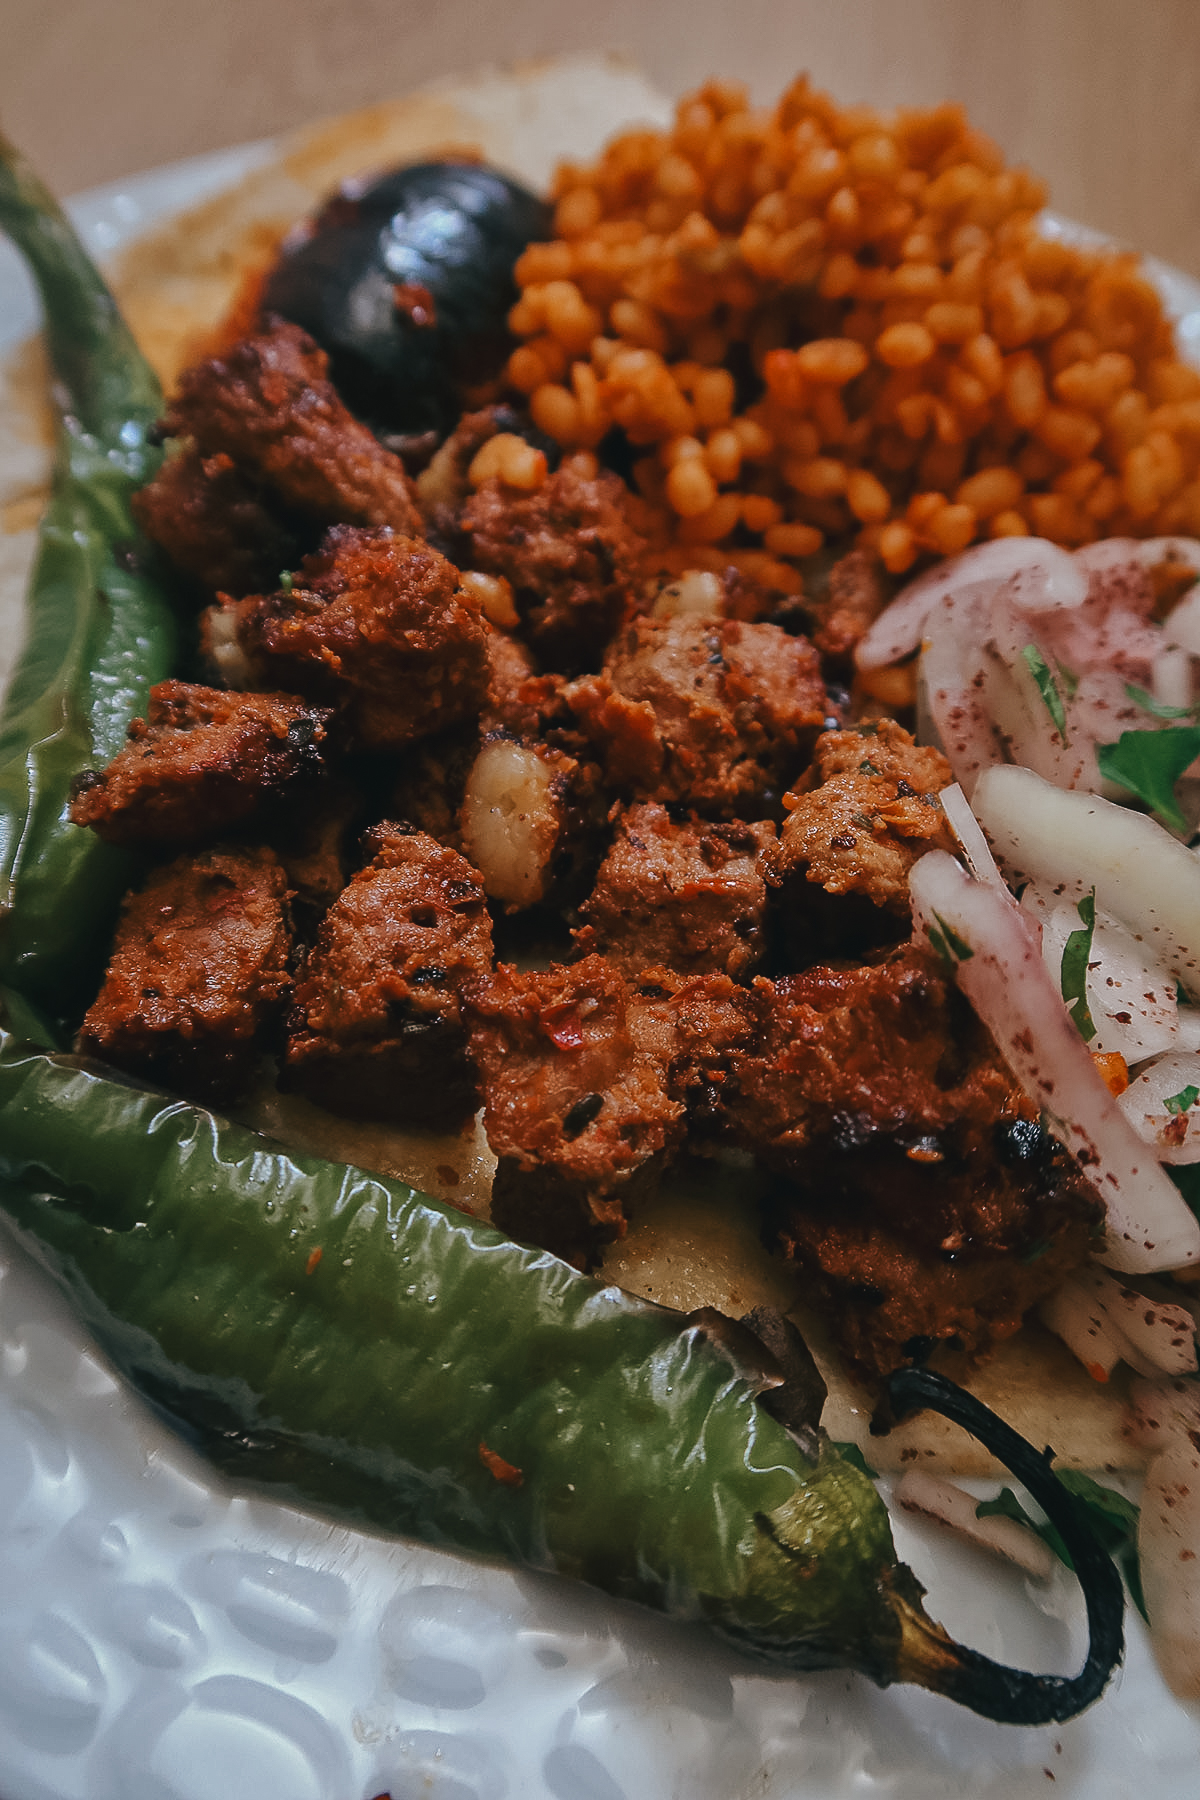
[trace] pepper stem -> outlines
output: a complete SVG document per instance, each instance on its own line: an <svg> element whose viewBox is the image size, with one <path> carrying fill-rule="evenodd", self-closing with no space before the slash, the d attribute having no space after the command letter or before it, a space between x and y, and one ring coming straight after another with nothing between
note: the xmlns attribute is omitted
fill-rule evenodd
<svg viewBox="0 0 1200 1800"><path fill-rule="evenodd" d="M1052 1451L1040 1452L979 1401L946 1378L924 1368L910 1367L893 1372L886 1385L895 1421L925 1407L954 1421L985 1445L1028 1489L1063 1538L1085 1596L1090 1645L1082 1670L1073 1677L1037 1674L1010 1668L956 1642L923 1612L916 1598L896 1587L888 1598L901 1630L896 1676L948 1697L995 1721L1028 1725L1061 1722L1081 1712L1098 1698L1123 1655L1124 1592L1118 1570L1099 1544L1080 1506L1051 1470Z"/></svg>

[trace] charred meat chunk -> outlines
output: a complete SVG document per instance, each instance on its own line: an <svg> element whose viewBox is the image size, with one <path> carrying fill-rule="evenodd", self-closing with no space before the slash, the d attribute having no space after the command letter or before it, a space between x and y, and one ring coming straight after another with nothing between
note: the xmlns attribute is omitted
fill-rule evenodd
<svg viewBox="0 0 1200 1800"><path fill-rule="evenodd" d="M909 733L891 720L881 720L866 729L826 732L817 740L812 768L783 803L788 810L774 863L786 933L794 959L801 964L832 953L848 954L909 936L911 912L908 883L910 868L929 848L954 849L955 843L936 795L952 779L949 764L939 750L917 745Z"/></svg>
<svg viewBox="0 0 1200 1800"><path fill-rule="evenodd" d="M596 886L580 910L596 934L598 947L629 975L658 962L684 974L723 973L735 978L746 976L763 957L767 888L763 867L776 838L770 822L720 824L691 819L675 823L664 807L646 802L620 811L613 845L599 871Z"/></svg>
<svg viewBox="0 0 1200 1800"><path fill-rule="evenodd" d="M524 698L528 685L538 681L533 660L526 646L507 632L490 627L487 636L489 683L483 727L512 730L517 735L540 735L538 707ZM533 696L540 695L540 688L534 687Z"/></svg>
<svg viewBox="0 0 1200 1800"><path fill-rule="evenodd" d="M805 1291L822 1312L847 1358L869 1376L885 1375L906 1360L948 1350L976 1360L1016 1333L1029 1312L1092 1254L1100 1222L1100 1203L1065 1151L1035 1121L1024 1121L1037 1147L1015 1170L994 1161L991 1172L922 1168L884 1151L866 1152L852 1164L821 1156L814 1160L807 1193L775 1195L779 1244L803 1273ZM941 1242L931 1245L912 1225L918 1217L941 1231ZM996 1125L996 1150L1002 1157L1012 1125ZM972 1236L982 1224L987 1236Z"/></svg>
<svg viewBox="0 0 1200 1800"><path fill-rule="evenodd" d="M387 528L369 530L344 526L331 529L318 553L305 559L288 588L211 608L203 618L205 653L232 685L284 683L345 708L351 738L359 749L394 750L477 714L487 695L489 676L486 630L476 602L459 589L456 569L425 541L399 536Z"/></svg>
<svg viewBox="0 0 1200 1800"><path fill-rule="evenodd" d="M572 684L567 698L602 756L610 782L631 797L684 805L708 816L752 819L764 816L805 763L828 709L816 653L804 638L790 637L776 625L678 616L670 619L638 619L619 635L599 676L586 676Z"/></svg>
<svg viewBox="0 0 1200 1800"><path fill-rule="evenodd" d="M586 474L570 458L532 492L521 492L494 478L484 481L463 508L459 522L464 567L502 576L511 584L526 634L545 666L569 672L596 667L613 633L636 609L645 545L627 517L628 489L611 473Z"/></svg>
<svg viewBox="0 0 1200 1800"><path fill-rule="evenodd" d="M637 1045L631 1025L632 990L621 974L603 958L592 954L576 964L526 974L501 964L491 978L471 988L468 998L472 1050L481 1075L488 1140L498 1159L492 1199L493 1219L507 1232L573 1258L592 1258L601 1244L624 1234L627 1205L654 1181L683 1139L684 1105L668 1093L666 1071L656 1057Z"/></svg>
<svg viewBox="0 0 1200 1800"><path fill-rule="evenodd" d="M358 872L327 913L294 994L284 1071L287 1086L331 1110L352 1117L444 1130L461 1125L476 1107L476 1082L459 1001L464 983L486 977L492 961L491 924L478 874L463 857L421 832L398 825L382 825L371 834L372 861Z"/></svg>
<svg viewBox="0 0 1200 1800"><path fill-rule="evenodd" d="M574 719L564 699L566 683L559 674L537 674L530 652L519 639L503 631L492 629L488 633L489 689L481 720L482 731L502 730L516 737L544 738L552 728L560 737L565 729L578 737Z"/></svg>
<svg viewBox="0 0 1200 1800"><path fill-rule="evenodd" d="M915 1339L979 1354L1017 1329L1025 1313L1088 1255L1101 1215L1099 1202L1069 1156L1044 1135L987 1033L927 952L907 945L873 967L816 969L775 982L756 981L760 1027L751 1046L734 1052L718 1108L734 1137L784 1180L777 1199L780 1240L824 1300L830 1324L849 1357L880 1373L902 1361Z"/></svg>
<svg viewBox="0 0 1200 1800"><path fill-rule="evenodd" d="M147 719L134 719L128 728L128 742L104 771L78 777L71 809L73 823L93 828L105 841L121 845L195 845L229 832L299 788L311 787L323 772L322 750L330 713L287 694L235 693L170 679L151 689Z"/></svg>
<svg viewBox="0 0 1200 1800"><path fill-rule="evenodd" d="M246 477L226 453L205 456L190 444L166 459L154 479L133 496L133 510L146 535L163 549L174 565L209 590L240 596L273 585L281 571L293 567L301 552L297 536L257 485Z"/></svg>
<svg viewBox="0 0 1200 1800"><path fill-rule="evenodd" d="M233 1099L249 1084L290 989L288 895L285 873L271 851L213 850L181 858L153 873L142 890L126 897L119 922L113 954L99 995L84 1018L78 1048L142 1078L196 1098L217 1102Z"/></svg>
<svg viewBox="0 0 1200 1800"><path fill-rule="evenodd" d="M348 411L327 376L328 357L300 327L273 317L262 332L243 338L223 355L205 360L184 371L163 425L167 436L189 439L203 459L226 455L248 477L274 492L285 504L322 522L391 527L404 533L420 533L420 519L403 463Z"/></svg>
<svg viewBox="0 0 1200 1800"><path fill-rule="evenodd" d="M720 973L687 976L661 966L644 967L631 981L628 1013L631 1035L638 1049L665 1070L668 1093L686 1106L690 1148L702 1150L729 1136L720 1109L735 1057L756 1042L761 1006L757 994Z"/></svg>
<svg viewBox="0 0 1200 1800"><path fill-rule="evenodd" d="M878 560L865 550L856 550L834 562L823 592L813 600L805 596L805 610L811 620L813 641L821 654L847 667L858 643L886 605L889 595L884 572Z"/></svg>

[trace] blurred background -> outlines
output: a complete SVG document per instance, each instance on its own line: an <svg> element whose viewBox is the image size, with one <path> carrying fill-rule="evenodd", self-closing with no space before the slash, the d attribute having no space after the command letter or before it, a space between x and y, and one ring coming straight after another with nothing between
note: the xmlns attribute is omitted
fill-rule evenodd
<svg viewBox="0 0 1200 1800"><path fill-rule="evenodd" d="M628 53L667 91L676 95L713 73L745 79L757 99L772 99L791 74L805 67L840 100L890 104L959 98L1012 159L1028 162L1049 180L1056 209L1200 274L1200 0L593 0L589 6L546 0L205 0L2 0L0 123L64 193L168 160L256 138L456 74L567 51L616 50Z"/></svg>

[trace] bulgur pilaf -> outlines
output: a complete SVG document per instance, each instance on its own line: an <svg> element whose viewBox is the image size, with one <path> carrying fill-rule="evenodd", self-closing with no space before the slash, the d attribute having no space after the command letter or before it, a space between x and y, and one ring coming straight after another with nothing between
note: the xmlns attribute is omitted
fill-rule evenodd
<svg viewBox="0 0 1200 1800"><path fill-rule="evenodd" d="M588 451L617 426L640 452L631 472L643 505L641 526L671 568L740 567L748 577L794 593L801 584L794 562L852 537L898 576L927 555L950 555L981 539L1030 533L1073 548L1101 537L1200 532L1200 374L1179 360L1161 300L1133 254L1072 248L1039 231L1044 185L1005 159L956 104L888 113L838 105L799 77L772 110L752 109L740 85L713 81L680 102L671 131L632 129L614 139L593 165L560 167L554 192L556 240L528 248L516 267L522 294L509 319L520 341L506 368L540 428L564 447Z"/></svg>

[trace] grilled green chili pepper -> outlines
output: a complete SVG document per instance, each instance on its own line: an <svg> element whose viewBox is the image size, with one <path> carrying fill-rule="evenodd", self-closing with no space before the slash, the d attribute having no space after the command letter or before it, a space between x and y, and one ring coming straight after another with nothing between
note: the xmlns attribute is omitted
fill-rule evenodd
<svg viewBox="0 0 1200 1800"><path fill-rule="evenodd" d="M130 510L130 496L151 475L160 455L147 434L162 405L159 386L67 220L21 158L0 138L0 224L25 255L41 292L60 423L51 501L43 521L28 602L27 642L0 718L0 976L55 1009L69 1009L108 932L131 867L128 855L71 826L66 815L72 780L86 769L107 763L121 746L130 717L144 712L149 687L171 672L177 654L172 609L145 568L146 552Z"/></svg>
<svg viewBox="0 0 1200 1800"><path fill-rule="evenodd" d="M33 1047L46 1041L36 1010L19 1000L0 1033L0 1201L24 1241L69 1293L122 1372L201 1432L210 1455L232 1472L429 1541L575 1575L611 1593L701 1619L742 1647L791 1668L854 1667L881 1684L904 1679L949 1694L991 1717L1034 1723L1071 1716L1097 1696L1121 1653L1120 1595L1036 1467L1030 1482L1090 1577L1091 1652L1073 1680L1008 1671L955 1644L920 1609L921 1587L896 1559L886 1512L869 1479L825 1444L813 1458L764 1409L723 1350L689 1321L592 1281L411 1189L355 1169L289 1153L206 1112ZM0 969L26 996L63 1005L124 877L115 855L66 821L72 777L114 752L152 682L172 669L170 612L122 548L134 536L128 495L152 470L145 429L158 408L158 390L70 229L25 167L0 145L0 217L32 261L46 300L53 361L67 390L54 492L34 579L32 634L0 728L0 869L7 886ZM958 1406L927 1379L917 1387L925 1405Z"/></svg>
<svg viewBox="0 0 1200 1800"><path fill-rule="evenodd" d="M869 1479L826 1444L814 1461L765 1410L722 1348L679 1315L628 1296L393 1181L283 1150L196 1107L123 1084L76 1060L19 1048L7 1034L0 1055L0 1171L4 1209L124 1373L168 1409L203 1428L206 1450L231 1473L288 1487L303 1498L430 1541L576 1576L613 1594L704 1621L739 1646L792 1668L853 1667L880 1684L914 1680L996 1717L1032 1722L1068 1716L1097 1695L1120 1652L1120 1587L1105 1643L1073 1681L1003 1670L955 1644L921 1610L921 1586L896 1558L885 1508Z"/></svg>

